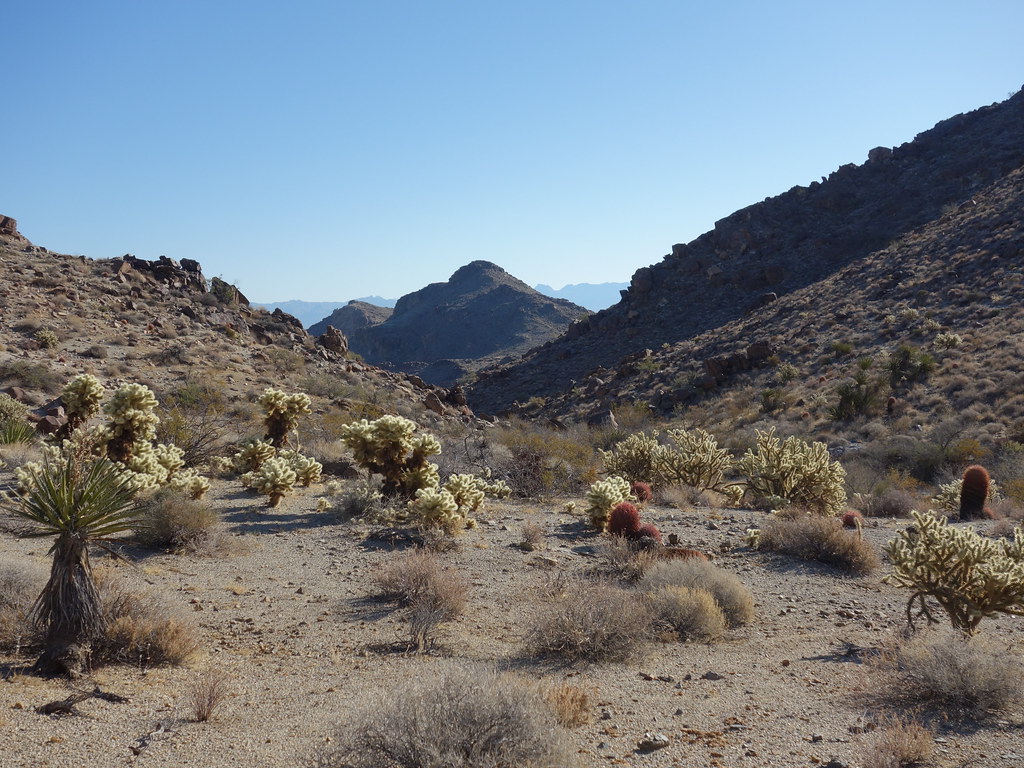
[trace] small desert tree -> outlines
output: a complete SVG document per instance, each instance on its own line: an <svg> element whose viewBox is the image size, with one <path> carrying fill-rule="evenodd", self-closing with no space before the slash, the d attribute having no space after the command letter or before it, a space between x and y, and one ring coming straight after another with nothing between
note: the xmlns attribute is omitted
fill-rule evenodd
<svg viewBox="0 0 1024 768"><path fill-rule="evenodd" d="M73 454L60 461L48 462L34 472L32 488L26 496L10 506L12 512L31 524L23 535L29 537L56 537L50 551L53 557L50 577L33 608L33 619L45 633L44 649L34 668L41 673L78 674L86 661L92 640L102 627L103 614L89 559L89 546L95 544L102 546L115 534L131 529L136 523L135 488L126 472L111 461Z"/></svg>

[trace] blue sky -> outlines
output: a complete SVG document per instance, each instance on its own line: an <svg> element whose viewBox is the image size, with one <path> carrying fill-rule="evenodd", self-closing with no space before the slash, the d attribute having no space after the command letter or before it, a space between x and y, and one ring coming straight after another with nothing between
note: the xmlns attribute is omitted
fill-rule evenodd
<svg viewBox="0 0 1024 768"><path fill-rule="evenodd" d="M492 260L530 284L627 281L636 269L659 261L673 243L690 241L735 210L828 174L843 163L862 163L871 147L900 145L947 117L1004 99L1024 85L1024 4L1017 0L845 2L582 2L312 1L11 2L3 13L0 213L17 218L23 235L55 251L98 257L194 258L256 300L340 300L370 294L397 296L441 280L472 259Z"/></svg>

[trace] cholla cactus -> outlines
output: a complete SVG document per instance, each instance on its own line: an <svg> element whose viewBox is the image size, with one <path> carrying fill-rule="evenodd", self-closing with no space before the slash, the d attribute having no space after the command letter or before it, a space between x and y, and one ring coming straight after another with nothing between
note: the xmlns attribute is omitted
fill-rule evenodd
<svg viewBox="0 0 1024 768"><path fill-rule="evenodd" d="M654 482L658 477L658 455L661 448L658 441L658 432L654 431L649 435L642 433L633 433L615 445L611 451L599 451L604 463L605 471L610 475L622 477L630 481Z"/></svg>
<svg viewBox="0 0 1024 768"><path fill-rule="evenodd" d="M0 393L0 423L4 422L24 419L28 409L25 405L19 402L9 395L5 393Z"/></svg>
<svg viewBox="0 0 1024 768"><path fill-rule="evenodd" d="M444 490L451 494L460 511L476 512L484 502L486 481L472 474L454 474L448 478L444 485Z"/></svg>
<svg viewBox="0 0 1024 768"><path fill-rule="evenodd" d="M243 484L259 493L269 496L268 507L277 507L283 497L292 491L297 478L296 474L287 460L281 457L273 457L264 462L259 470L244 474L240 479Z"/></svg>
<svg viewBox="0 0 1024 768"><path fill-rule="evenodd" d="M385 496L401 496L411 499L418 490L438 485L437 466L427 461L428 457L439 454L441 450L439 442L432 435L424 433L416 434L417 426L413 421L397 416L383 416L373 421L361 420L348 425L342 431L341 441L353 451L355 461L371 474L376 473L382 475L384 479L382 490Z"/></svg>
<svg viewBox="0 0 1024 768"><path fill-rule="evenodd" d="M288 394L272 388L266 388L256 402L265 410L265 417L264 421L267 432L264 439L268 441L276 448L280 448L288 444L288 434L297 428L299 416L311 413L311 402L309 396L303 393Z"/></svg>
<svg viewBox="0 0 1024 768"><path fill-rule="evenodd" d="M127 463L135 452L142 450L141 445L153 443L159 419L155 412L158 403L152 391L146 385L135 383L121 385L104 407L104 411L108 416L108 424L106 428L108 457L116 461Z"/></svg>
<svg viewBox="0 0 1024 768"><path fill-rule="evenodd" d="M624 478L614 475L592 484L586 496L588 505L586 510L592 523L597 530L602 531L606 529L611 511L619 504L629 499L630 483Z"/></svg>
<svg viewBox="0 0 1024 768"><path fill-rule="evenodd" d="M1012 541L995 541L981 537L971 528L953 528L933 514L914 511L914 524L899 533L884 549L895 569L886 580L912 590L906 609L908 621L912 624L914 618L924 616L930 623L937 623L928 606L927 598L935 599L948 615L953 627L966 634L974 634L981 620L997 613L1024 615L1024 532L1017 526ZM911 614L916 602L917 614Z"/></svg>
<svg viewBox="0 0 1024 768"><path fill-rule="evenodd" d="M263 463L276 455L276 450L270 443L260 440L250 440L230 459L232 469L239 473L255 472L260 469Z"/></svg>
<svg viewBox="0 0 1024 768"><path fill-rule="evenodd" d="M303 455L300 452L287 450L279 452L279 456L289 462L291 468L296 473L297 479L304 487L308 487L314 482L319 482L322 476L323 465L314 459Z"/></svg>
<svg viewBox="0 0 1024 768"><path fill-rule="evenodd" d="M190 470L179 474L173 477L168 484L172 488L186 495L195 500L201 499L210 488L210 483L208 479Z"/></svg>
<svg viewBox="0 0 1024 768"><path fill-rule="evenodd" d="M671 429L666 433L675 446L664 445L659 447L656 453L656 463L659 479L667 483L681 483L702 490L712 490L725 494L734 504L738 502L744 491L739 484L726 482L725 475L734 469L735 462L727 450L718 446L716 438L705 430L697 428L692 430Z"/></svg>
<svg viewBox="0 0 1024 768"><path fill-rule="evenodd" d="M820 442L809 444L792 435L780 444L773 427L767 432L758 431L756 450L748 450L738 463L737 468L746 478L747 490L757 498L777 496L823 515L832 515L842 508L846 500L844 486L846 472L839 463L831 460L826 445Z"/></svg>
<svg viewBox="0 0 1024 768"><path fill-rule="evenodd" d="M83 374L74 378L66 385L61 394L61 399L65 406L67 421L57 434L62 439L66 439L76 430L90 419L99 413L100 405L104 392L104 388L97 378L89 374Z"/></svg>
<svg viewBox="0 0 1024 768"><path fill-rule="evenodd" d="M460 514L458 502L449 491L435 487L417 489L414 500L410 501L408 507L410 516L425 528L440 528L450 533L454 533L467 525L468 519Z"/></svg>

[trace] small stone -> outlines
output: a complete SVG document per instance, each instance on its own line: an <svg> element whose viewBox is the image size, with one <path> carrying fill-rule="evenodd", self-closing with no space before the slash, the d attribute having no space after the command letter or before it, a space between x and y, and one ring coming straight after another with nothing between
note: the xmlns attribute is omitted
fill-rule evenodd
<svg viewBox="0 0 1024 768"><path fill-rule="evenodd" d="M652 751L669 746L669 738L665 734L650 732L646 732L637 744L637 748L641 751Z"/></svg>
<svg viewBox="0 0 1024 768"><path fill-rule="evenodd" d="M701 679L716 681L724 679L724 676L720 674L713 671L708 671L701 676Z"/></svg>
<svg viewBox="0 0 1024 768"><path fill-rule="evenodd" d="M812 743L822 742L824 738L822 734L813 734L810 739Z"/></svg>

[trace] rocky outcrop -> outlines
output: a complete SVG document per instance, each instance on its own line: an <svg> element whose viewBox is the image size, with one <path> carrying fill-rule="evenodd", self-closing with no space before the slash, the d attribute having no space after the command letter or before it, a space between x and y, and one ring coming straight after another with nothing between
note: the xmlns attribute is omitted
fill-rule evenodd
<svg viewBox="0 0 1024 768"><path fill-rule="evenodd" d="M717 222L713 229L688 244L678 244L657 264L637 270L620 302L573 325L564 336L516 361L481 371L470 395L472 405L480 411L497 412L535 396L549 397L566 390L597 366L612 366L635 350L680 342L749 314L754 317L785 295L823 279L970 200L972 196L1024 164L1024 141L1020 140L1024 116L1024 91L1006 101L946 120L898 148L872 148L864 165L844 165L828 176L743 209Z"/></svg>
<svg viewBox="0 0 1024 768"><path fill-rule="evenodd" d="M27 243L28 241L18 230L17 225L17 221L11 217L0 215L0 237L6 238L10 240Z"/></svg>
<svg viewBox="0 0 1024 768"><path fill-rule="evenodd" d="M199 261L184 259L179 262L164 256L152 261L138 258L130 254L124 254L114 274L123 282L127 282L127 274L135 270L158 283L177 288L188 288L200 292L207 292L206 284Z"/></svg>
<svg viewBox="0 0 1024 768"><path fill-rule="evenodd" d="M331 315L310 326L308 331L316 337L326 332L327 328L332 326L342 332L346 337L350 337L360 330L383 323L391 316L393 310L388 307L379 306L358 300L351 300L344 306L334 310Z"/></svg>

